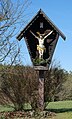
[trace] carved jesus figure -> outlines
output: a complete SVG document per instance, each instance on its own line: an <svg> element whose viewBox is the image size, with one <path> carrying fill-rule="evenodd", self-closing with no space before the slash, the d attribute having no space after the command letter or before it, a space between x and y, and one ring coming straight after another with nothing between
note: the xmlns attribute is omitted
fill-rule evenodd
<svg viewBox="0 0 72 119"><path fill-rule="evenodd" d="M52 34L53 30L48 33L48 34L43 37L44 34L40 34L39 32L39 37L37 36L30 30L31 34L37 39L38 39L39 45L37 45L37 49L39 52L39 59L42 59L43 58L43 54L45 50L46 49L44 45L44 41L48 36Z"/></svg>

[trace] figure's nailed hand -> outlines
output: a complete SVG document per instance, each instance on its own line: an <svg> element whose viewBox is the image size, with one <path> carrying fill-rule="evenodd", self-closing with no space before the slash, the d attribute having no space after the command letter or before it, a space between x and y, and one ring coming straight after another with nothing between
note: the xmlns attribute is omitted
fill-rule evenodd
<svg viewBox="0 0 72 119"><path fill-rule="evenodd" d="M36 32L39 36L40 36L40 32Z"/></svg>

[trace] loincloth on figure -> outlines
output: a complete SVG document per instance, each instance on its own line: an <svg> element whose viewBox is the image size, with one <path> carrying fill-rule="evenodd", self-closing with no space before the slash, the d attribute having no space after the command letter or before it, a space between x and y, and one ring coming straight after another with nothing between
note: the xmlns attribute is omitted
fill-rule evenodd
<svg viewBox="0 0 72 119"><path fill-rule="evenodd" d="M45 51L47 49L44 47L40 47L38 44L37 46L37 50L40 51Z"/></svg>

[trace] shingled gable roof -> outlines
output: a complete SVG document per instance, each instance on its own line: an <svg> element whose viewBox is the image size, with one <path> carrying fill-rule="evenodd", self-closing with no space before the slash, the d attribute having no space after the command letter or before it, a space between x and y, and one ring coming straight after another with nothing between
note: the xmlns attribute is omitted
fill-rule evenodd
<svg viewBox="0 0 72 119"><path fill-rule="evenodd" d="M40 14L43 14L43 17L48 21L46 22L50 22L49 23L58 33L65 41L66 37L65 36L58 28L51 20L44 12L40 9L35 16L28 24L20 33L17 37L18 40L20 41L23 37L23 35L27 29L31 26L33 22L37 19Z"/></svg>

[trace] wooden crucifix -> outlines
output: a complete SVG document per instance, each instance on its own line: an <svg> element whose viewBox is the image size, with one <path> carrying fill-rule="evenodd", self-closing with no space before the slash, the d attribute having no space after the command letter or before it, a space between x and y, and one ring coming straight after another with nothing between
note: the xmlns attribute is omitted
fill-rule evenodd
<svg viewBox="0 0 72 119"><path fill-rule="evenodd" d="M39 84L38 88L39 92L39 98L38 103L39 101L38 107L42 112L44 109L44 72L47 71L51 62L54 51L59 37L60 35L65 41L66 37L65 36L58 28L50 19L51 18L48 18L44 12L40 9L36 15L27 25L21 32L17 37L17 38L19 41L24 37L25 40L30 54L31 59L33 63L34 69L39 72L39 80L38 78Z"/></svg>

